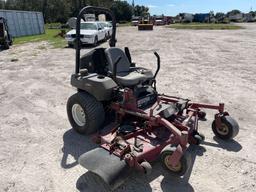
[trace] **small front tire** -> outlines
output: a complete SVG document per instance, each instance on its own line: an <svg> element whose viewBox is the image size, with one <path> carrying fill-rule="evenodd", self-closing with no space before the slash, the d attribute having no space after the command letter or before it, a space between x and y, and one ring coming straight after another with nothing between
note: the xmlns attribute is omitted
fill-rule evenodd
<svg viewBox="0 0 256 192"><path fill-rule="evenodd" d="M203 141L204 143L205 137L203 134L198 133L193 136L196 142L195 144L198 145L200 145Z"/></svg>
<svg viewBox="0 0 256 192"><path fill-rule="evenodd" d="M215 119L212 123L212 129L214 134L219 138L225 140L229 140L234 138L239 132L239 126L237 122L232 117L228 116L224 116L222 117L221 118L221 125L220 127L216 127L216 121Z"/></svg>
<svg viewBox="0 0 256 192"><path fill-rule="evenodd" d="M147 175L150 175L152 172L152 166L147 162L145 161L140 164L143 168L144 169L144 173Z"/></svg>
<svg viewBox="0 0 256 192"><path fill-rule="evenodd" d="M198 116L200 120L205 120L206 118L206 112L201 110L201 111L198 112Z"/></svg>
<svg viewBox="0 0 256 192"><path fill-rule="evenodd" d="M169 162L169 159L176 150L176 147L171 146L167 146L162 150L161 155L161 161L163 168L169 171L172 175L177 176L184 176L188 169L188 165L189 161L188 162L188 157L187 153L184 153L182 157L180 159L177 165L176 166L172 166Z"/></svg>

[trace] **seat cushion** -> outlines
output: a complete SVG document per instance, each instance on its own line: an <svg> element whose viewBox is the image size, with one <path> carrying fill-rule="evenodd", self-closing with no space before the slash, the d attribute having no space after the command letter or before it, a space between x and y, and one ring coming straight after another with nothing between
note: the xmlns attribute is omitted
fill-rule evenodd
<svg viewBox="0 0 256 192"><path fill-rule="evenodd" d="M142 83L153 78L153 75L151 71L147 70L144 70L147 72L143 73L140 73L139 71L133 70L135 71L125 72L121 72L117 74L117 80L121 85L126 86L132 86L136 85L140 83Z"/></svg>
<svg viewBox="0 0 256 192"><path fill-rule="evenodd" d="M108 62L108 68L111 73L113 73L114 68L114 64L121 55L121 59L117 65L117 75L116 80L117 78L118 83L124 86L133 86L144 82L153 78L153 75L151 71L147 69L139 67L130 67L131 65L126 55L122 50L118 48L113 47L105 50L106 57Z"/></svg>
<svg viewBox="0 0 256 192"><path fill-rule="evenodd" d="M151 70L145 68L139 67L131 67L130 70L130 72L134 72L135 71L147 76L148 79L152 79L153 78L153 74Z"/></svg>

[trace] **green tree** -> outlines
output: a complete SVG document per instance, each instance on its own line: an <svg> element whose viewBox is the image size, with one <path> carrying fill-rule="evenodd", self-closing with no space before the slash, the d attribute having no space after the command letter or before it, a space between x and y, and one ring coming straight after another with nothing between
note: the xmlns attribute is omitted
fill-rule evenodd
<svg viewBox="0 0 256 192"><path fill-rule="evenodd" d="M106 7L110 8L114 0L6 0L4 4L4 0L0 0L0 8L10 9L15 10L34 11L38 11L43 13L45 20L45 22L61 22L65 23L68 19L70 17L77 16L78 13L84 6L89 5Z"/></svg>
<svg viewBox="0 0 256 192"><path fill-rule="evenodd" d="M132 17L132 6L128 3L126 2L128 1L123 1L117 0L119 1L116 1L112 4L111 9L115 15L118 22L123 21L130 21Z"/></svg>
<svg viewBox="0 0 256 192"><path fill-rule="evenodd" d="M133 12L134 16L138 16L145 17L149 15L149 8L144 6L136 5L134 8L134 14Z"/></svg>
<svg viewBox="0 0 256 192"><path fill-rule="evenodd" d="M256 11L251 11L249 12L254 18L256 15Z"/></svg>
<svg viewBox="0 0 256 192"><path fill-rule="evenodd" d="M227 13L228 16L236 15L242 13L240 10L235 10L237 9L233 10Z"/></svg>
<svg viewBox="0 0 256 192"><path fill-rule="evenodd" d="M0 0L0 9L5 9L5 1L4 0Z"/></svg>

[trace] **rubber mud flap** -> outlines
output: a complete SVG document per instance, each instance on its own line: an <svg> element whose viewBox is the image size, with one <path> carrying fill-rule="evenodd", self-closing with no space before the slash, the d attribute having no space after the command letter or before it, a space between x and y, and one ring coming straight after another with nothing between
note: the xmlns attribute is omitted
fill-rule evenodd
<svg viewBox="0 0 256 192"><path fill-rule="evenodd" d="M78 160L79 164L85 168L89 171L97 175L113 190L122 185L129 176L131 173L131 169L125 161L114 155L109 153L108 151L102 148L97 148L95 149L90 151L80 156Z"/></svg>

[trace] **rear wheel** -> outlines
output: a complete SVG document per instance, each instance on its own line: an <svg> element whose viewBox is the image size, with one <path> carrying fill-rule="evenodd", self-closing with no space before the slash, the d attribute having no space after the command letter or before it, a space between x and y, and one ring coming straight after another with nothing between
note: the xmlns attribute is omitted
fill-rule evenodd
<svg viewBox="0 0 256 192"><path fill-rule="evenodd" d="M105 43L108 39L108 36L109 35L105 34L104 41Z"/></svg>
<svg viewBox="0 0 256 192"><path fill-rule="evenodd" d="M75 47L74 46L74 44L72 43L68 43L68 47L71 48Z"/></svg>
<svg viewBox="0 0 256 192"><path fill-rule="evenodd" d="M76 42L76 38L73 43L73 46L75 49L78 45L77 40ZM83 45L82 41L80 39L79 44L80 42L80 47L84 46Z"/></svg>
<svg viewBox="0 0 256 192"><path fill-rule="evenodd" d="M13 39L11 35L10 34L9 41L9 45L12 46L13 44Z"/></svg>
<svg viewBox="0 0 256 192"><path fill-rule="evenodd" d="M4 49L9 49L10 48L9 41L5 40L4 45Z"/></svg>
<svg viewBox="0 0 256 192"><path fill-rule="evenodd" d="M225 116L221 117L221 126L219 127L216 126L216 120L213 121L212 125L212 129L215 135L219 138L225 140L233 139L239 132L239 126L238 124L232 117L228 116Z"/></svg>
<svg viewBox="0 0 256 192"><path fill-rule="evenodd" d="M93 45L96 46L98 45L98 38L99 37L95 36Z"/></svg>
<svg viewBox="0 0 256 192"><path fill-rule="evenodd" d="M188 162L189 164L188 157L187 153L184 153L182 157L180 159L177 165L175 166L174 166L169 163L169 159L176 150L176 147L170 146L168 146L164 148L161 153L161 161L163 168L164 168L169 171L170 171L171 174L177 176L183 176L186 172L188 168Z"/></svg>
<svg viewBox="0 0 256 192"><path fill-rule="evenodd" d="M104 111L102 104L98 101L91 95L85 92L79 92L70 97L67 103L67 112L69 120L74 130L81 134L89 134L94 133L99 130L102 125L104 121L105 116Z"/></svg>

